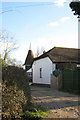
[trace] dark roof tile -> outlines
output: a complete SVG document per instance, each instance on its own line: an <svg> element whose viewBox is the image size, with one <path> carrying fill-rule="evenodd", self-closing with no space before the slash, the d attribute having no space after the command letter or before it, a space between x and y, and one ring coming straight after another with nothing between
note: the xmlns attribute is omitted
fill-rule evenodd
<svg viewBox="0 0 80 120"><path fill-rule="evenodd" d="M25 61L24 65L30 65L31 66L33 62L34 58L34 56L32 50L29 50Z"/></svg>

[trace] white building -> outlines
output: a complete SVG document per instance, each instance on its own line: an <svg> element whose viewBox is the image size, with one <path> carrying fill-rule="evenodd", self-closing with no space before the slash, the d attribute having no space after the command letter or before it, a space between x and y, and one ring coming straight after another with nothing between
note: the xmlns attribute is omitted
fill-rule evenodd
<svg viewBox="0 0 80 120"><path fill-rule="evenodd" d="M47 84L50 85L50 77L52 76L50 76L52 73L56 68L55 69L56 65L54 64L53 63L50 59L49 57L45 57L45 58L40 59L33 62L32 68L33 72L33 83L43 84Z"/></svg>
<svg viewBox="0 0 80 120"><path fill-rule="evenodd" d="M33 84L43 84L50 85L51 83L51 74L53 74L53 71L57 69L58 68L62 69L63 68L62 64L65 63L63 64L68 63L73 63L80 64L80 54L78 57L78 53L80 53L80 49L67 48L55 47L53 48L47 52L44 53L38 57L34 58L33 61L32 63L31 61L32 75L32 80ZM29 66L28 62L30 58L29 56L29 59L27 59L30 53L30 52L29 50L29 54L28 54L26 59L25 66L28 64ZM32 57L31 55L31 59L32 61ZM31 52L32 54L32 51Z"/></svg>

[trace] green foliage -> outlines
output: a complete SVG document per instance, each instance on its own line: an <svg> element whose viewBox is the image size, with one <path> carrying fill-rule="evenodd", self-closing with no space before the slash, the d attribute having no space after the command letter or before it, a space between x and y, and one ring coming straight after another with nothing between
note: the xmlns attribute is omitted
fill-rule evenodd
<svg viewBox="0 0 80 120"><path fill-rule="evenodd" d="M69 5L73 12L74 11L75 11L74 15L78 15L78 18L80 18L80 1L76 1L78 2L71 2Z"/></svg>
<svg viewBox="0 0 80 120"><path fill-rule="evenodd" d="M6 64L5 60L1 58L0 61L2 65L2 66L6 66Z"/></svg>
<svg viewBox="0 0 80 120"><path fill-rule="evenodd" d="M7 117L8 119L13 118L20 118L21 114L23 114L23 110L24 112L26 108L27 109L28 106L30 106L31 96L29 84L29 82L26 75L26 71L24 70L22 69L24 68L20 68L13 66L5 66L7 67L2 67L2 83L3 81L2 86L3 87L2 91L3 89L2 94L2 99L3 103L2 105L3 117Z"/></svg>
<svg viewBox="0 0 80 120"><path fill-rule="evenodd" d="M55 70L54 72L53 70L53 74L56 78L57 77L61 74L61 71L59 70Z"/></svg>
<svg viewBox="0 0 80 120"><path fill-rule="evenodd" d="M49 113L49 111L45 111L45 109L39 105L35 106L34 106L32 110L27 110L25 113L25 115L27 119L31 119L34 118L36 120L37 119L41 119L45 118L45 115L46 117Z"/></svg>

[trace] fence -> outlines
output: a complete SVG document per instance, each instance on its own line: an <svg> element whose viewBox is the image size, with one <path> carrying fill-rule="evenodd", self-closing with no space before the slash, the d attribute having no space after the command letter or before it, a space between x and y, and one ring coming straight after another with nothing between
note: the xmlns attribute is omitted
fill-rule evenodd
<svg viewBox="0 0 80 120"><path fill-rule="evenodd" d="M62 88L65 90L80 90L80 69L75 70L74 71L72 70L66 70L62 71L62 79L63 83L62 84Z"/></svg>

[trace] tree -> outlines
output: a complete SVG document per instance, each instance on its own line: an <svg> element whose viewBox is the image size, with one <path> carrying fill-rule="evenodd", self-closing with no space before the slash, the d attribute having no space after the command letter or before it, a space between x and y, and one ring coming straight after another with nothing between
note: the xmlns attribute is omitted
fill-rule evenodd
<svg viewBox="0 0 80 120"><path fill-rule="evenodd" d="M9 54L10 52L11 54L11 51L15 50L17 47L15 43L14 42L14 37L10 36L8 32L5 30L1 31L0 32L0 46L1 56L2 56L4 60L6 60Z"/></svg>
<svg viewBox="0 0 80 120"><path fill-rule="evenodd" d="M43 47L42 46L40 50L38 47L35 55L37 57L38 57L42 54L45 53L45 48Z"/></svg>
<svg viewBox="0 0 80 120"><path fill-rule="evenodd" d="M78 18L80 18L80 1L75 1L77 2L73 1L69 4L69 5L72 10L72 11L76 11L74 13L74 15L78 15Z"/></svg>
<svg viewBox="0 0 80 120"><path fill-rule="evenodd" d="M37 57L39 57L40 53L39 47L38 49L37 47L36 56Z"/></svg>
<svg viewBox="0 0 80 120"><path fill-rule="evenodd" d="M9 65L16 66L22 68L22 62L15 59L11 59L9 56L7 59L7 64Z"/></svg>

